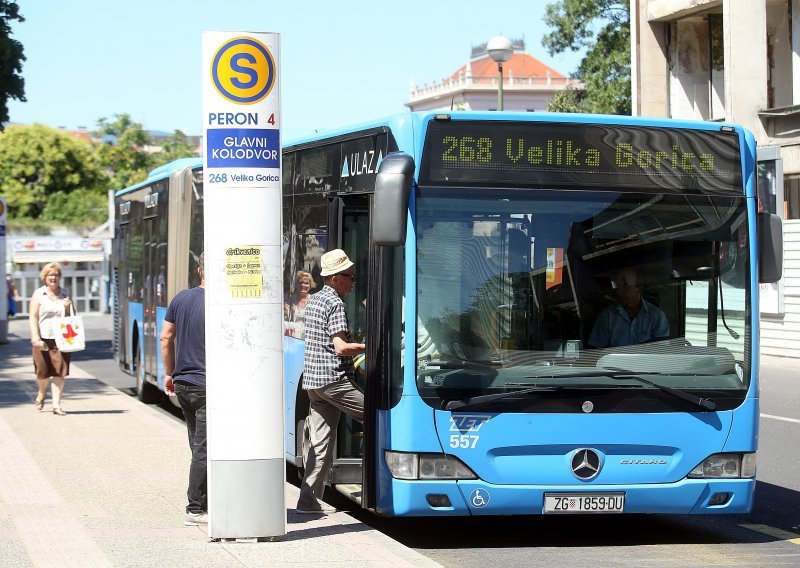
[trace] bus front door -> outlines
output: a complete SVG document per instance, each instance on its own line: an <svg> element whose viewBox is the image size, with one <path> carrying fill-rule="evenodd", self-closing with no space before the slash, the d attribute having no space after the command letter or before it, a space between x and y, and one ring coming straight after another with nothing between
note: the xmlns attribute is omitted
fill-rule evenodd
<svg viewBox="0 0 800 568"><path fill-rule="evenodd" d="M341 248L355 264L355 274L356 278L352 292L344 299L350 324L352 340L356 342L368 341L366 334L367 317L366 312L370 278L369 269L369 213L370 199L366 194L332 199L329 220L330 242L329 249ZM337 431L334 459L330 482L337 490L356 502L361 503L362 481L362 462L364 438L364 430L362 424L343 413ZM364 391L365 365L356 369L356 385Z"/></svg>

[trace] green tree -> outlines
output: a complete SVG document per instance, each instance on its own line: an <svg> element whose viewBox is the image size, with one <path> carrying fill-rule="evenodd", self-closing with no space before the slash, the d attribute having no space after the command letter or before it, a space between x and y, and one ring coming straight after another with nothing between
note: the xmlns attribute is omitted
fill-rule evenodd
<svg viewBox="0 0 800 568"><path fill-rule="evenodd" d="M162 151L155 155L159 164L165 164L178 159L197 156L198 154L189 142L188 138L181 130L177 130L162 144Z"/></svg>
<svg viewBox="0 0 800 568"><path fill-rule="evenodd" d="M51 195L46 204L42 215L42 219L64 225L95 226L107 220L108 216L108 196L101 191L90 189L80 188L71 192L59 191Z"/></svg>
<svg viewBox="0 0 800 568"><path fill-rule="evenodd" d="M7 102L10 97L25 103L24 86L24 80L21 75L22 69L22 63L25 59L22 44L11 37L11 28L10 23L14 21L25 22L24 18L19 13L19 8L16 2L7 0L0 0L0 131L4 130L3 126L9 119Z"/></svg>
<svg viewBox="0 0 800 568"><path fill-rule="evenodd" d="M581 89L568 89L556 93L548 104L548 111L555 112L575 113L588 112L593 112L583 110L582 103L586 96L586 92Z"/></svg>
<svg viewBox="0 0 800 568"><path fill-rule="evenodd" d="M583 88L569 90L558 94L550 103L548 110L567 112L582 112L629 115L631 110L630 43L630 7L628 1L600 0L562 0L547 6L545 21L553 31L543 37L543 44L551 55L571 51L586 49L586 54L573 77L583 83Z"/></svg>
<svg viewBox="0 0 800 568"><path fill-rule="evenodd" d="M140 123L134 122L128 114L116 114L111 121L102 117L98 122L98 131L94 134L102 141L98 153L100 162L111 180L111 189L120 189L145 180L149 172L157 162L148 150L152 145L152 140Z"/></svg>
<svg viewBox="0 0 800 568"><path fill-rule="evenodd" d="M43 125L10 125L0 137L0 194L7 196L10 219L39 219L43 221L72 221L72 225L82 225L91 220L76 207L68 217L56 212L56 207L50 201L62 199L57 195L70 196L70 200L85 201L90 209L92 196L97 195L105 199L108 183L97 160L94 147L65 133Z"/></svg>

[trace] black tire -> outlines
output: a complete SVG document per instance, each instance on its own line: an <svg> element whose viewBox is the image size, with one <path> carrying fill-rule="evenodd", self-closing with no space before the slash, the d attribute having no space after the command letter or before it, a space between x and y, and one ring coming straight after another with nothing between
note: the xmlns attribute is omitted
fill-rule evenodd
<svg viewBox="0 0 800 568"><path fill-rule="evenodd" d="M307 418L310 413L310 402L306 391L299 387L296 394L295 411L295 454L298 458L296 468L298 478L302 480L304 473L303 453L304 444L310 443L308 439L308 431L305 426ZM303 380L301 375L299 384L301 385Z"/></svg>
<svg viewBox="0 0 800 568"><path fill-rule="evenodd" d="M296 445L296 455L299 456L299 464L296 468L298 478L302 480L304 476L304 465L303 461L304 451L304 446L310 442L307 428L305 427L306 423L306 419L298 419L296 425L295 437Z"/></svg>
<svg viewBox="0 0 800 568"><path fill-rule="evenodd" d="M148 404L156 403L159 399L157 389L146 380L143 358L141 352L136 362L136 389L137 399L143 403Z"/></svg>

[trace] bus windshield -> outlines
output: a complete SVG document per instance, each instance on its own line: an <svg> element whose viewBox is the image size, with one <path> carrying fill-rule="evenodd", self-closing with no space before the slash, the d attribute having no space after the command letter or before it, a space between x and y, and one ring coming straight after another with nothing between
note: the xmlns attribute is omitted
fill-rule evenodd
<svg viewBox="0 0 800 568"><path fill-rule="evenodd" d="M500 397L479 406L484 411L516 409L561 412L570 398L585 397L588 389L608 401L605 411L682 411L690 408L659 385L713 399L718 410L739 406L748 390L750 340L747 217L744 197L592 191L450 188L418 190L416 205L417 249L417 386L422 397L434 407L443 407L450 401L518 390L525 395Z"/></svg>

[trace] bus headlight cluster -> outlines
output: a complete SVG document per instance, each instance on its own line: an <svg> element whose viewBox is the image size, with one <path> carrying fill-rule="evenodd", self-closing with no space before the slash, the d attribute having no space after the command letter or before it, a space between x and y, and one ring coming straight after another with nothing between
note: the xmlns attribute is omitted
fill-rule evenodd
<svg viewBox="0 0 800 568"><path fill-rule="evenodd" d="M688 474L688 478L722 479L739 478L753 478L756 474L756 453L721 453L719 454L714 454L705 459Z"/></svg>
<svg viewBox="0 0 800 568"><path fill-rule="evenodd" d="M385 461L392 476L397 479L413 480L466 479L475 479L478 477L466 465L457 458L450 455L434 453L412 453L387 451L385 453Z"/></svg>

